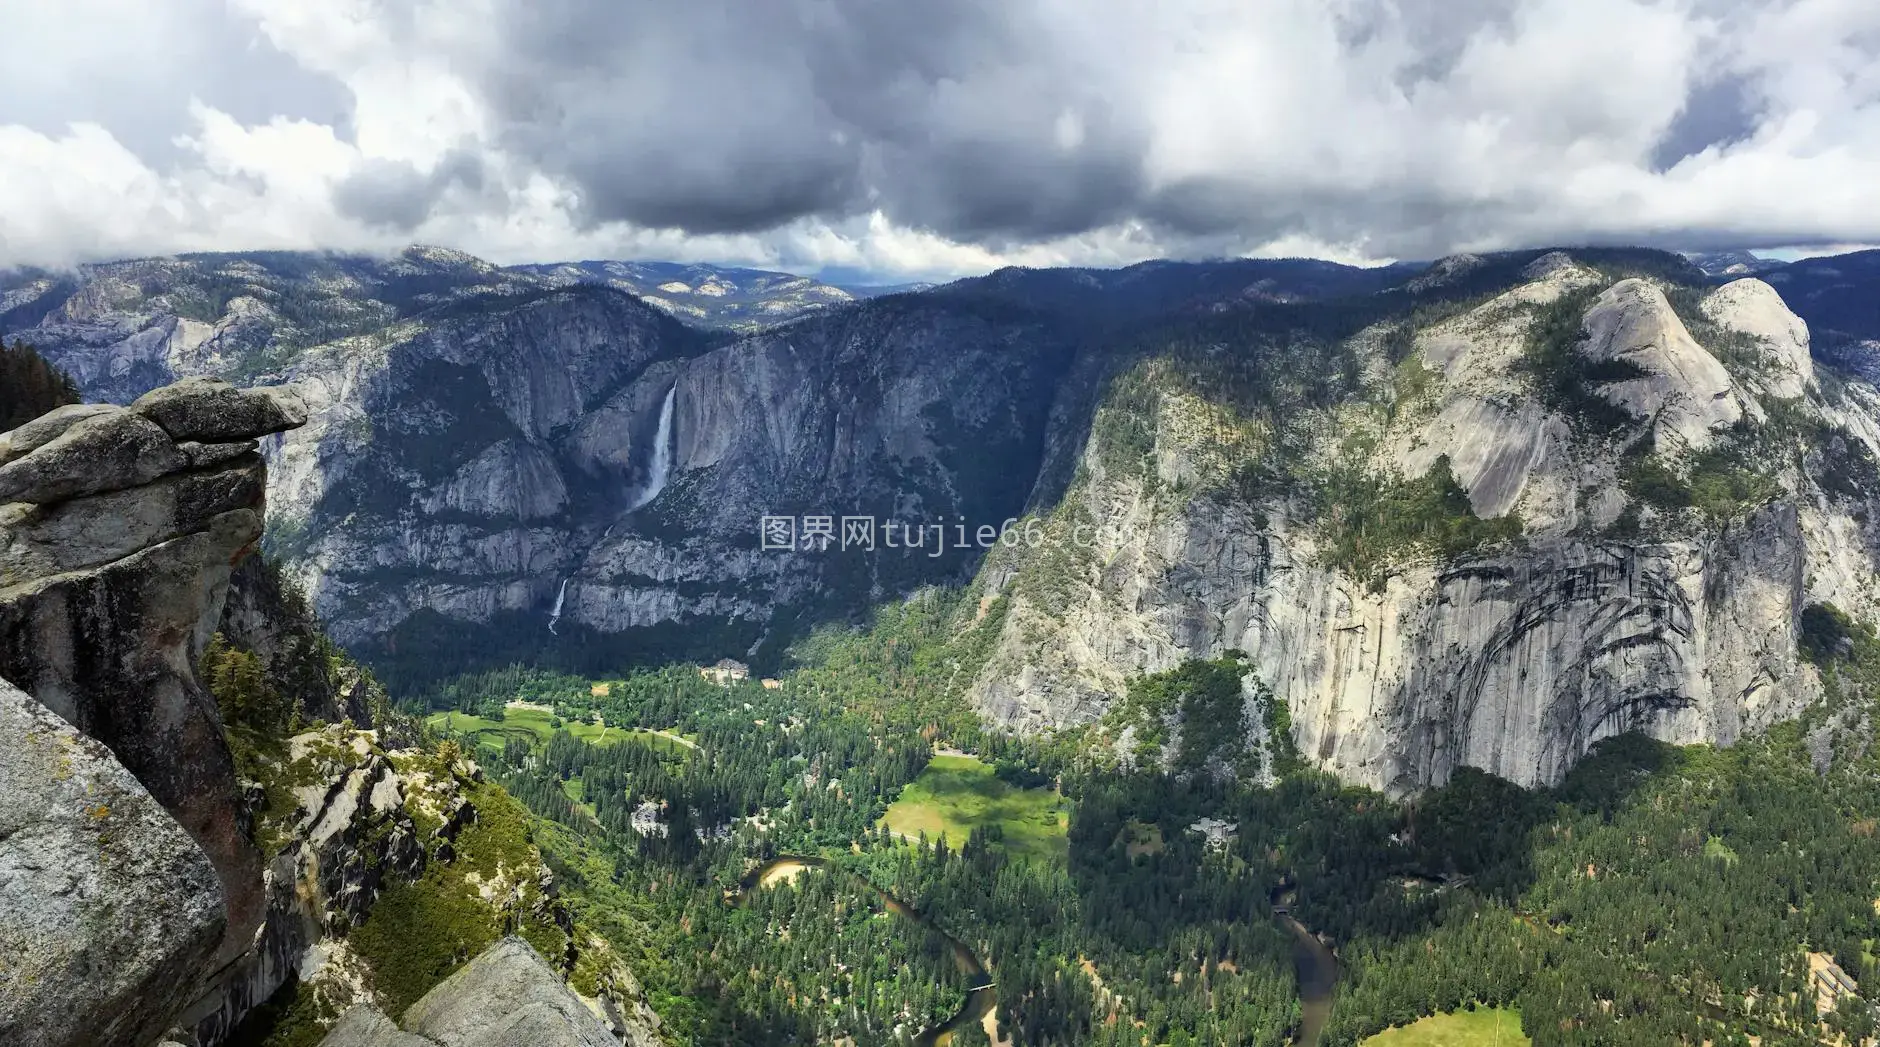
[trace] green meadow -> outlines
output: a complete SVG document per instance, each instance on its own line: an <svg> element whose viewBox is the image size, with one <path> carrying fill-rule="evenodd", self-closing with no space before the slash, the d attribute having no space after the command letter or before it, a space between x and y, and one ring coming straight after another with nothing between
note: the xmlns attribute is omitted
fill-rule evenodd
<svg viewBox="0 0 1880 1047"><path fill-rule="evenodd" d="M1523 1034L1519 1012L1511 1009L1482 1008L1472 1011L1457 1011L1424 1018L1409 1025L1390 1029L1364 1040L1361 1047L1528 1047L1530 1040Z"/></svg>
<svg viewBox="0 0 1880 1047"><path fill-rule="evenodd" d="M678 753L695 747L692 740L669 734L640 729L630 729L575 720L562 720L557 728L554 714L537 709L507 708L503 720L493 720L461 712L450 711L435 713L426 718L426 724L442 734L473 742L477 748L500 752L508 738L516 738L534 746L544 745L557 730L565 730L577 739L598 746L609 746L628 741L651 745L664 751Z"/></svg>
<svg viewBox="0 0 1880 1047"><path fill-rule="evenodd" d="M936 755L916 780L906 786L883 820L890 830L912 839L924 832L930 841L945 833L952 848L963 844L973 828L984 827L1002 835L1002 845L1015 852L1061 861L1067 854L1068 805L1054 789L1018 789L997 778L992 767L971 756Z"/></svg>

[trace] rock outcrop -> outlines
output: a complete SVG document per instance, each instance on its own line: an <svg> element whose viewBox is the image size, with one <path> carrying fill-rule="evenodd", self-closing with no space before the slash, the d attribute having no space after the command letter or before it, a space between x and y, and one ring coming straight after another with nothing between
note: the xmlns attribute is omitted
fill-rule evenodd
<svg viewBox="0 0 1880 1047"><path fill-rule="evenodd" d="M405 1013L401 1026L366 1003L349 1010L330 1031L320 1047L620 1047L656 1047L658 1040L646 1031L632 1027L617 1038L522 938L512 936L495 944L429 992Z"/></svg>
<svg viewBox="0 0 1880 1047"><path fill-rule="evenodd" d="M72 754L95 763L101 745L138 787L99 778L98 788L126 796L121 819L110 800L98 799L105 858L136 837L150 845L149 870L126 858L123 884L107 880L99 897L73 893L82 873L30 867L6 883L16 899L36 899L48 915L75 906L107 907L84 928L104 935L114 921L152 935L148 943L119 955L123 971L97 971L101 997L113 1001L118 979L148 979L122 991L138 1001L132 1022L109 1008L78 1006L91 996L70 996L9 1014L24 1026L60 1030L75 1043L137 1042L130 1033L157 1027L202 984L222 976L253 943L265 910L260 857L250 841L221 715L192 670L217 621L232 565L253 549L261 533L266 480L253 439L299 424L306 418L296 396L285 391L245 390L206 380L156 392L130 408L90 406L59 409L0 438L0 596L0 674L31 694L47 721L63 721L87 741ZM200 868L158 831L151 804L186 831ZM136 877L165 863L168 898Z"/></svg>
<svg viewBox="0 0 1880 1047"><path fill-rule="evenodd" d="M1760 279L1747 278L1733 281L1706 296L1701 307L1709 318L1723 328L1750 336L1762 358L1759 370L1766 393L1781 399L1795 399L1806 395L1815 379L1809 329L1799 316L1795 315L1774 288Z"/></svg>
<svg viewBox="0 0 1880 1047"><path fill-rule="evenodd" d="M206 854L104 745L80 733L31 697L0 680L0 734L9 750L0 763L0 1041L14 1047L90 1047L103 1044L148 1044L168 1025L168 1012L152 1002L195 982L223 935L225 921L220 884Z"/></svg>
<svg viewBox="0 0 1880 1047"><path fill-rule="evenodd" d="M435 1041L400 1030L396 1024L370 1004L359 1004L348 1010L321 1041L321 1047L438 1047Z"/></svg>
<svg viewBox="0 0 1880 1047"><path fill-rule="evenodd" d="M177 1017L199 1044L220 1044L246 1015L292 979L315 979L322 945L363 921L385 884L411 881L423 872L431 847L448 844L476 815L452 775L422 777L422 795L411 795L414 784L397 771L375 732L332 725L292 736L278 758L262 757L267 783L252 783L250 789L283 798L257 813L255 837L269 855L261 886L268 904L253 946L225 977ZM439 812L428 835L419 830L412 811L430 806Z"/></svg>
<svg viewBox="0 0 1880 1047"><path fill-rule="evenodd" d="M565 963L586 962L601 996L587 1004L538 959L526 970L500 950L480 969L495 979L470 995L501 994L526 1012L521 1043L567 1016L575 1043L657 1042L654 1019L631 976L561 908L542 857L522 833L523 813L469 761L412 748L413 728L388 712L384 692L326 640L309 608L273 567L245 559L260 539L267 475L257 441L307 420L296 393L195 379L148 393L131 405L61 408L0 438L0 671L26 691L0 680L0 735L13 740L17 758L0 763L0 1041L38 1047L144 1047L166 1033L191 1047L214 1047L284 988L310 994L313 1013L374 1001L372 956L354 953L346 935L370 918L384 889L415 885L433 862L444 867L424 889L447 893L454 912L480 912L491 938L504 925L565 942ZM339 1033L376 1042L433 1043L357 1019ZM507 804L504 829L469 832L489 803ZM221 708L196 675L199 664L229 705ZM237 658L251 684L230 685ZM295 719L319 725L287 736Z"/></svg>
<svg viewBox="0 0 1880 1047"><path fill-rule="evenodd" d="M525 941L511 936L489 949L428 993L403 1016L404 1027L446 1047L615 1047L619 1042Z"/></svg>
<svg viewBox="0 0 1880 1047"><path fill-rule="evenodd" d="M1715 356L1697 344L1658 286L1634 277L1610 285L1586 313L1583 321L1589 336L1581 351L1595 362L1615 361L1632 365L1640 375L1603 385L1600 393L1651 425L1660 447L1701 449L1710 445L1716 431L1743 418L1744 406L1729 372Z"/></svg>
<svg viewBox="0 0 1880 1047"><path fill-rule="evenodd" d="M269 907L255 946L228 976L178 1017L198 1047L222 1044L257 1006L288 985L305 1012L335 1014L363 1008L362 1013L330 1030L338 1043L396 1032L369 1016L393 1006L374 988L380 978L402 982L405 973L383 967L400 960L361 950L354 932L372 918L384 891L401 887L476 923L529 929L539 940L559 940L556 955L571 967L578 960L603 973L595 981L596 1000L584 1001L561 983L566 976L534 961L562 999L574 998L591 1020L637 1046L656 1047L658 1023L635 980L601 943L578 927L558 899L552 876L522 831L523 815L473 761L395 745L385 731L332 724L295 734L278 750L257 756L255 838L271 856L264 878ZM436 927L421 922L409 927L393 925L390 934L435 934ZM507 806L493 821L510 828L481 828L492 803Z"/></svg>

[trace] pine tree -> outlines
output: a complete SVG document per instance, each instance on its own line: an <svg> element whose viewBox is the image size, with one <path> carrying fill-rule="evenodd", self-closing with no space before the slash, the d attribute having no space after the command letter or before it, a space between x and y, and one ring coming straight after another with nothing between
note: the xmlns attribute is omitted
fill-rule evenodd
<svg viewBox="0 0 1880 1047"><path fill-rule="evenodd" d="M45 360L34 348L21 341L9 347L0 341L0 431L11 430L59 406L82 402L77 389L71 378Z"/></svg>

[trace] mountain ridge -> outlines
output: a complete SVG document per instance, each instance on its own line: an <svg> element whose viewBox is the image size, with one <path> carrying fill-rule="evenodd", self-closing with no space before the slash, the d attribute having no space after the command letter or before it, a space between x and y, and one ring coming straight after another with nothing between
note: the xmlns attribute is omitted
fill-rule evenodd
<svg viewBox="0 0 1880 1047"><path fill-rule="evenodd" d="M313 424L270 447L277 549L298 565L341 637L391 659L421 643L511 660L741 655L772 665L802 629L923 585L976 583L987 600L1028 569L983 544L852 558L760 549L760 516L854 515L978 527L1053 517L1069 493L1144 454L1156 479L1128 498L1144 511L1092 504L1086 511L1185 544L1156 499L1232 501L1231 526L1169 562L1246 601L1245 583L1211 573L1221 562L1271 563L1282 578L1328 567L1325 607L1372 605L1371 585L1438 584L1419 538L1335 537L1298 522L1327 491L1370 490L1389 500L1428 482L1439 505L1450 482L1466 496L1455 534L1493 532L1523 497L1521 542L1539 525L1609 546L1642 525L1708 549L1706 518L1673 505L1716 444L1754 449L1732 426L1761 427L1798 397L1855 465L1872 459L1874 427L1865 391L1849 399L1837 376L1817 394L1806 327L1765 284L1740 279L1723 290L1685 257L1639 249L1586 248L1452 257L1421 270L1369 271L1307 260L1145 264L1116 271L1010 269L924 292L849 304L729 341L685 334L654 310L586 287L441 293L411 320L300 352L280 374L309 390ZM969 700L1010 726L1053 729L1097 720L1123 674L1265 641L1214 639L1185 625L1170 631L1113 608L1085 619L1065 650L1105 649L1058 666L1005 640ZM1423 755L1389 771L1383 754L1418 744L1357 729L1392 721L1333 701L1318 727L1309 704L1292 710L1309 752L1368 783L1398 790L1442 781L1451 757ZM1511 722L1453 750L1519 781L1554 781L1577 752L1627 720L1594 719L1551 736ZM1858 515L1831 508L1772 525L1787 551L1745 561L1794 564L1813 556L1810 577L1855 578L1861 568L1834 560L1824 528L1869 550ZM670 481L644 509L629 509L651 473L662 405L672 400ZM1714 482L1802 492L1780 467L1725 465ZM1667 682L1674 736L1734 738L1735 722L1673 727L1690 680L1680 669ZM114 352L68 341L49 350L95 382ZM1150 577L1131 582L1166 612L1220 617ZM1382 441L1342 466L1326 437L1344 429ZM1862 613L1870 596L1838 581L1818 594ZM1438 702L1404 724L1457 724L1464 713ZM415 262L502 281L456 257L424 255ZM1275 692L1304 703L1303 679L1273 678ZM1531 739L1505 757L1488 755L1507 731ZM1008 618L1007 631L1051 629L1026 611ZM1792 650L1797 604L1773 615ZM1285 639L1284 651L1327 651L1326 640ZM1652 691L1655 669L1613 692ZM1556 473L1579 459L1592 483ZM1069 553L1052 572L1087 570ZM1791 433L1803 457L1826 453ZM1573 552L1563 578L1591 564Z"/></svg>

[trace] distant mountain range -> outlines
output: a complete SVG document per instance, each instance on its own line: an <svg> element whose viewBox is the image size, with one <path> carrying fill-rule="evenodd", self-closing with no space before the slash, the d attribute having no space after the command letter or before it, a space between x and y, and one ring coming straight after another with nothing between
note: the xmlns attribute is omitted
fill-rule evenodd
<svg viewBox="0 0 1880 1047"><path fill-rule="evenodd" d="M537 277L550 285L599 284L630 292L658 309L697 327L745 332L769 327L893 289L844 288L788 273L710 265L663 262L585 261L511 267L513 271Z"/></svg>
<svg viewBox="0 0 1880 1047"><path fill-rule="evenodd" d="M1761 258L1748 251L1732 250L1728 251L1687 253L1686 257L1706 274L1716 277L1735 277L1755 275L1782 268L1789 263L1780 260Z"/></svg>

